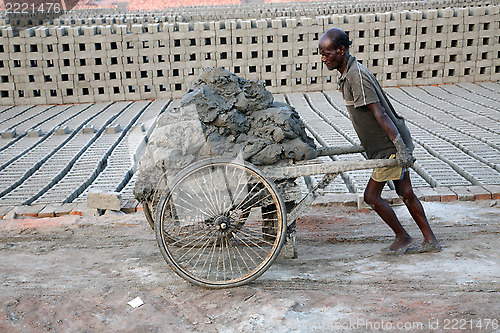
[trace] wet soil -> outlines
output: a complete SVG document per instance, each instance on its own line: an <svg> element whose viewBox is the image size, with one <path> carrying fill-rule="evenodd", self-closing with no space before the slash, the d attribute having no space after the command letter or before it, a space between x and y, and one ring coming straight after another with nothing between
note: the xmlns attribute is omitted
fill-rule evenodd
<svg viewBox="0 0 500 333"><path fill-rule="evenodd" d="M424 203L429 220L444 247L443 252L395 256L381 255L380 249L390 244L392 236L390 231L373 212L356 210L345 207L315 207L297 221L299 259L278 259L263 276L246 286L220 290L208 290L191 285L176 275L163 260L157 247L154 235L142 214L107 214L100 217L82 217L70 216L48 219L0 220L0 273L0 332L169 332L173 331L204 332L274 332L405 331L412 332L467 331L497 332L500 309L500 227L500 203L491 200L472 203ZM417 241L421 238L405 207L396 207L397 214ZM145 304L134 309L126 303L138 296Z"/></svg>

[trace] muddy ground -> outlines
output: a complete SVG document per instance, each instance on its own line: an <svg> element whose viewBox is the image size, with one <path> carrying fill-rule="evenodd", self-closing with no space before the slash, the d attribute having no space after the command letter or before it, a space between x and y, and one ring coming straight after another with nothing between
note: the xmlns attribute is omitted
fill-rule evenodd
<svg viewBox="0 0 500 333"><path fill-rule="evenodd" d="M197 332L274 332L389 331L428 332L449 331L453 328L485 332L497 332L500 309L500 217L500 204L492 200L470 203L424 203L429 219L445 248L441 253L394 256L381 255L380 249L390 243L392 237L390 231L373 212L340 207L321 207L312 209L298 221L298 259L280 260L274 263L266 273L250 285L226 290L206 290L189 284L174 274L161 257L152 232L141 213L124 215L112 214L96 217L69 216L49 219L0 220L0 263L0 332ZM404 207L396 207L398 214L417 240L419 235ZM145 304L135 309L126 303L138 296Z"/></svg>

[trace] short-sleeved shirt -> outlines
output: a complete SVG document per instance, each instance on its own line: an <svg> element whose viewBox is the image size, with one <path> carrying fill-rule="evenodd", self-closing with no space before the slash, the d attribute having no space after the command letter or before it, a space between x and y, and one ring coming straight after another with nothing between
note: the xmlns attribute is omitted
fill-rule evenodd
<svg viewBox="0 0 500 333"><path fill-rule="evenodd" d="M397 152L395 147L392 141L384 130L378 123L373 113L368 109L367 105L378 102L382 106L397 128L409 150L413 151L414 147L408 127L406 126L402 117L397 114L374 75L363 65L358 62L354 56L350 56L347 65L346 69L339 79L340 89L343 95L345 105L350 115L353 125L369 159L389 158L393 154Z"/></svg>

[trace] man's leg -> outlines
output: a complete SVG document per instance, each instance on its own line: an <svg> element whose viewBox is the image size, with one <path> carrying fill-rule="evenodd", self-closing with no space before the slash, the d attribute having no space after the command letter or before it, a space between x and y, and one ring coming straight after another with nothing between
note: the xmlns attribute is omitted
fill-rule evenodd
<svg viewBox="0 0 500 333"><path fill-rule="evenodd" d="M431 250L438 250L440 249L439 243L434 234L428 222L422 205L420 201L414 193L412 187L409 172L408 170L404 175L402 180L393 181L394 183L397 194L401 197L404 203L424 236L424 242L419 246L423 248L421 249L428 248ZM437 245L432 249L432 245ZM418 251L422 253L426 251Z"/></svg>
<svg viewBox="0 0 500 333"><path fill-rule="evenodd" d="M371 206L389 227L393 230L396 235L395 241L391 245L389 248L389 252L397 252L408 247L412 242L413 240L400 223L392 208L385 200L381 198L381 193L386 182L378 182L372 179L371 178L365 190L364 197L365 202Z"/></svg>

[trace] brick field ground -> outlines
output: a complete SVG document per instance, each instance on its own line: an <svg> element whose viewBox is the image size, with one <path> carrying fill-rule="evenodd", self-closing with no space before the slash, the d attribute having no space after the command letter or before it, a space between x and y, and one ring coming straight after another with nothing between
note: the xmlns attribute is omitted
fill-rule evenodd
<svg viewBox="0 0 500 333"><path fill-rule="evenodd" d="M133 203L134 170L141 151L156 122L157 117L179 105L179 100L144 101L68 105L0 106L0 217L15 210L19 215L50 216L82 210L89 188L121 192L124 205L134 211L137 203ZM431 200L443 201L459 199L463 200L499 197L500 183L500 82L482 82L451 85L390 88L386 90L399 113L404 116L411 131L416 145L415 154L417 161L412 171L412 181L421 196ZM346 145L359 143L338 90L321 92L277 94L274 100L288 102L298 110L307 127L309 134L316 139L318 145ZM327 195L338 200L355 200L369 179L370 170L345 173L327 188ZM361 153L334 157L339 160L361 159ZM386 196L395 197L389 187Z"/></svg>
<svg viewBox="0 0 500 333"><path fill-rule="evenodd" d="M153 233L140 213L125 214L107 213L99 217L65 216L47 219L4 220L0 225L0 246L2 281L0 287L0 332L279 332L451 332L451 326L462 327L461 331L488 333L498 332L500 305L498 301L500 266L500 241L498 223L499 205L491 200L473 202L423 202L425 210L436 234L445 247L440 253L388 256L380 253L380 249L391 242L390 231L372 212L365 212L349 207L316 207L297 220L299 258L275 261L266 273L248 285L230 289L208 290L194 286L177 276L160 255ZM396 207L396 212L413 237L420 234L405 207ZM145 304L135 310L126 303L140 296Z"/></svg>

